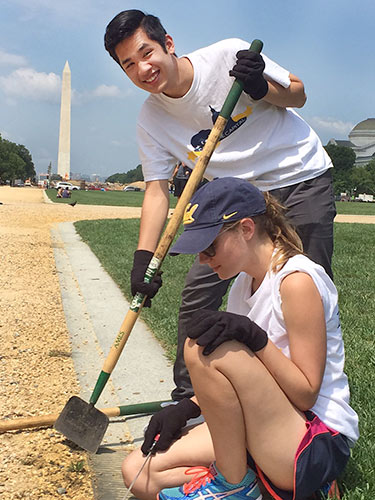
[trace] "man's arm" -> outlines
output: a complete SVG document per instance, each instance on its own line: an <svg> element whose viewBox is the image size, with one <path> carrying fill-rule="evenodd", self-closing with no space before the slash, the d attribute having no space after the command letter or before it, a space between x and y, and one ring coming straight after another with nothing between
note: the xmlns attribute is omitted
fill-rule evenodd
<svg viewBox="0 0 375 500"><path fill-rule="evenodd" d="M169 204L169 199L168 180L155 180L146 183L146 189L142 209L140 229L138 245L138 249L154 252L157 246L168 214Z"/></svg>
<svg viewBox="0 0 375 500"><path fill-rule="evenodd" d="M163 227L167 216L169 205L169 201L168 180L152 181L146 183L146 190L142 207L141 221L138 248L134 253L133 266L131 272L131 291L133 296L138 292L147 296L143 307L151 307L151 300L156 294L162 284L161 272L157 272L151 283L144 282L145 273L155 250L158 244Z"/></svg>
<svg viewBox="0 0 375 500"><path fill-rule="evenodd" d="M291 107L302 108L306 101L306 96L303 82L296 76L290 73L290 86L287 88L282 87L281 85L271 80L268 80L268 91L263 100L271 104L281 107Z"/></svg>
<svg viewBox="0 0 375 500"><path fill-rule="evenodd" d="M290 107L301 107L305 104L306 98L303 82L296 76L290 73L289 74L290 85L286 88L271 79L269 80L264 76L265 62L261 54L247 50L241 50L236 53L237 60L232 70L229 71L230 76L237 78L243 83L243 91L251 96L250 97L256 101L262 99L269 103L283 108Z"/></svg>

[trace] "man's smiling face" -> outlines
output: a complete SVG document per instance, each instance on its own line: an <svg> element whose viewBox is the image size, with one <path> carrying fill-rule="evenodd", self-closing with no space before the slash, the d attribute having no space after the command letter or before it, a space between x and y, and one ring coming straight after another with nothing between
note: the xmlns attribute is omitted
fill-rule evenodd
<svg viewBox="0 0 375 500"><path fill-rule="evenodd" d="M171 37L167 34L165 39L166 47L166 53L159 43L149 38L143 29L139 28L131 37L125 39L117 45L115 51L122 67L129 78L136 86L148 92L157 94L162 92L167 94L173 90L176 80L176 58L174 55L174 43Z"/></svg>

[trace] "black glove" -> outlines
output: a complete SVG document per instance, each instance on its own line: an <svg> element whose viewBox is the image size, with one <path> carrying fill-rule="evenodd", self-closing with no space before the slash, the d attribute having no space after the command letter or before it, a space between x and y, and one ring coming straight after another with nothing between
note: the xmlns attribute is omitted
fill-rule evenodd
<svg viewBox="0 0 375 500"><path fill-rule="evenodd" d="M181 400L178 404L166 406L161 410L153 415L147 428L145 434L145 438L141 448L141 450L145 455L149 452L157 434L160 434L160 438L154 447L153 452L165 450L169 448L173 441L177 439L181 436L183 427L184 427L189 419L198 417L201 412L199 406L194 403L191 399L187 398Z"/></svg>
<svg viewBox="0 0 375 500"><path fill-rule="evenodd" d="M144 278L146 270L154 253L146 250L137 250L134 254L133 267L131 273L131 292L133 296L138 292L147 296L144 307L151 307L151 299L155 296L162 284L161 272L159 270L151 283L145 283Z"/></svg>
<svg viewBox="0 0 375 500"><path fill-rule="evenodd" d="M263 75L265 64L261 55L253 51L247 50L240 50L236 55L237 61L233 69L229 71L230 76L240 79L244 86L243 91L250 95L252 99L257 100L261 99L268 93L268 84Z"/></svg>
<svg viewBox="0 0 375 500"><path fill-rule="evenodd" d="M236 314L222 311L214 311L203 309L193 314L191 320L188 331L188 336L193 339L197 339L197 345L204 346L203 355L210 355L218 346L227 341L232 340L236 340L246 345L250 349L255 352L263 348L267 344L268 338L267 333L255 323L246 316Z"/></svg>

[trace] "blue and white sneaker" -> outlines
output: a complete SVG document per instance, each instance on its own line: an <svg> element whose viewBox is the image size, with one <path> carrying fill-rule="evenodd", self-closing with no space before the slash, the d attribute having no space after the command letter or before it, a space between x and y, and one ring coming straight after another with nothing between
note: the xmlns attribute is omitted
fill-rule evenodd
<svg viewBox="0 0 375 500"><path fill-rule="evenodd" d="M216 468L214 462L209 469L205 467L193 467L185 471L186 475L193 475L193 478L187 483L180 487L164 489L158 494L158 500L181 500L186 499L191 500L195 499L204 500L220 500L228 497L239 500L261 500L262 496L259 489L255 473L249 469L243 480L238 484L234 484L228 483L220 472Z"/></svg>

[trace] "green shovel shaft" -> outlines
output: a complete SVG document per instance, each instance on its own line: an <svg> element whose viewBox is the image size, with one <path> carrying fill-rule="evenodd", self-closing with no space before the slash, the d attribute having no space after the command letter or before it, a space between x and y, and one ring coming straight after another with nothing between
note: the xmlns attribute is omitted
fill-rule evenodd
<svg viewBox="0 0 375 500"><path fill-rule="evenodd" d="M119 416L123 416L130 415L155 413L159 411L168 403L172 403L172 400L160 400L162 401L147 402L143 403L139 403L131 405L118 406L119 412Z"/></svg>
<svg viewBox="0 0 375 500"><path fill-rule="evenodd" d="M229 93L224 103L219 116L221 116L226 119L229 119L238 100L243 90L243 84L240 80L236 79L233 84ZM260 53L263 47L262 41L255 39L251 44L250 51Z"/></svg>
<svg viewBox="0 0 375 500"><path fill-rule="evenodd" d="M105 386L110 376L110 373L107 373L102 370L100 373L93 391L90 397L89 403L95 405Z"/></svg>

